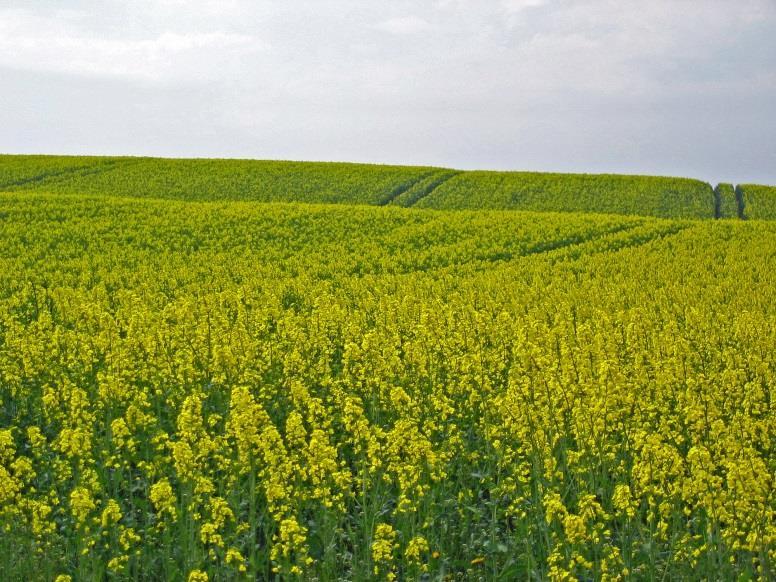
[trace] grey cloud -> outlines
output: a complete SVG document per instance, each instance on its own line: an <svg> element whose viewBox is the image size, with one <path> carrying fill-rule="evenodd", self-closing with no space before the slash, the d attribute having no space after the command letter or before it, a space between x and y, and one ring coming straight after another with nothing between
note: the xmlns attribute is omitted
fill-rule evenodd
<svg viewBox="0 0 776 582"><path fill-rule="evenodd" d="M375 28L394 34L404 35L405 34L418 34L428 30L430 26L426 20L417 16L411 15L411 16L392 18L378 24Z"/></svg>

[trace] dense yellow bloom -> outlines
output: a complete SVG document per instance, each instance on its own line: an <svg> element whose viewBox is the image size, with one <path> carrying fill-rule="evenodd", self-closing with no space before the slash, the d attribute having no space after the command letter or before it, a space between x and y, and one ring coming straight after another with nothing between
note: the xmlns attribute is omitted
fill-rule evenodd
<svg viewBox="0 0 776 582"><path fill-rule="evenodd" d="M228 522L234 521L234 514L224 499L217 497L213 497L208 504L209 521L201 525L200 536L202 543L206 545L210 544L223 548L224 544L223 537L221 533Z"/></svg>
<svg viewBox="0 0 776 582"><path fill-rule="evenodd" d="M295 518L289 518L281 520L270 554L273 561L277 564L275 568L275 572L298 575L303 574L304 568L312 564L313 559L308 556L307 539L307 528L301 526Z"/></svg>
<svg viewBox="0 0 776 582"><path fill-rule="evenodd" d="M90 491L83 487L78 487L71 492L70 497L70 508L73 516L80 527L88 527L91 515L97 507Z"/></svg>
<svg viewBox="0 0 776 582"><path fill-rule="evenodd" d="M428 566L425 562L428 556L430 550L428 542L423 536L414 536L407 544L404 554L407 561L410 564L420 568L424 572L428 571Z"/></svg>
<svg viewBox="0 0 776 582"><path fill-rule="evenodd" d="M396 576L393 570L393 563L394 553L399 546L396 542L397 533L390 524L381 523L377 525L374 534L374 540L371 545L372 557L374 564L373 572L375 576L380 576L392 581Z"/></svg>
<svg viewBox="0 0 776 582"><path fill-rule="evenodd" d="M122 515L119 505L112 499L110 499L103 510L101 516L101 524L102 528L107 528L116 523L121 519Z"/></svg>
<svg viewBox="0 0 776 582"><path fill-rule="evenodd" d="M11 429L0 430L0 460L6 462L11 459L12 459L15 452L15 446Z"/></svg>
<svg viewBox="0 0 776 582"><path fill-rule="evenodd" d="M584 543L587 538L587 533L585 523L582 517L575 515L567 515L563 520L563 525L567 540L571 543Z"/></svg>
<svg viewBox="0 0 776 582"><path fill-rule="evenodd" d="M306 463L307 471L312 488L312 497L321 501L326 508L337 506L340 511L344 511L344 498L351 485L352 477L349 471L343 469L338 462L338 457L336 449L330 443L327 435L323 430L317 429L312 432L306 453Z"/></svg>
<svg viewBox="0 0 776 582"><path fill-rule="evenodd" d="M168 519L172 522L177 520L176 498L168 479L164 478L150 487L149 497L158 515L162 518Z"/></svg>
<svg viewBox="0 0 776 582"><path fill-rule="evenodd" d="M31 549L12 557L43 572L57 572L60 558L78 575L119 577L217 579L439 578L458 571L461 576L602 580L774 577L776 538L773 390L776 385L776 225L754 221L691 222L599 215L409 211L387 208L184 202L0 193L0 356L0 532L14 547Z"/></svg>
<svg viewBox="0 0 776 582"><path fill-rule="evenodd" d="M53 534L57 528L55 523L51 518L53 507L44 501L31 501L29 504L31 516L31 521L30 526L34 534L41 539L45 539L45 536Z"/></svg>
<svg viewBox="0 0 776 582"><path fill-rule="evenodd" d="M615 485L614 493L612 497L612 505L618 510L625 513L630 518L634 518L636 511L636 506L633 500L629 486L624 484Z"/></svg>
<svg viewBox="0 0 776 582"><path fill-rule="evenodd" d="M302 416L296 411L292 411L288 416L286 423L286 437L289 447L292 448L300 449L305 446L307 439L307 435Z"/></svg>

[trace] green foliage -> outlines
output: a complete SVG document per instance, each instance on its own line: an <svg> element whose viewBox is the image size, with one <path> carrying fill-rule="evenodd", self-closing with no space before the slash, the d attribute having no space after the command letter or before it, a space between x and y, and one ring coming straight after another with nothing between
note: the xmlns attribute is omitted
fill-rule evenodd
<svg viewBox="0 0 776 582"><path fill-rule="evenodd" d="M444 169L359 164L200 159L114 158L81 158L0 156L0 190L37 191L76 194L210 201L225 200L392 205L444 209L506 209L540 211L607 213L675 218L713 218L716 214L714 193L708 184L696 180L657 177L506 172L462 172Z"/></svg>
<svg viewBox="0 0 776 582"><path fill-rule="evenodd" d="M738 186L738 190L743 202L744 217L748 219L763 220L776 220L776 186L771 186L746 184Z"/></svg>
<svg viewBox="0 0 776 582"><path fill-rule="evenodd" d="M284 162L242 160L127 158L73 158L73 165L87 166L94 171L41 174L36 180L5 188L9 190L47 191L59 193L192 200L236 200L270 202L275 201L322 203L385 204L434 172L431 168L336 163ZM0 173L6 165L13 169L24 164L24 157L0 157ZM52 158L52 164L61 164L62 158Z"/></svg>
<svg viewBox="0 0 776 582"><path fill-rule="evenodd" d="M643 215L670 218L712 218L714 214L714 198L712 188L704 182L689 179L639 176L499 172L464 172L446 182L427 197L419 201L417 206L432 208L493 208L544 211L590 212Z"/></svg>
<svg viewBox="0 0 776 582"><path fill-rule="evenodd" d="M739 209L735 190L732 184L726 183L719 183L715 189L716 212L716 216L721 219L734 219L739 218Z"/></svg>
<svg viewBox="0 0 776 582"><path fill-rule="evenodd" d="M392 200L391 204L407 207L413 206L443 184L462 172L451 170L448 171L442 170L432 174L412 185L412 187L403 192Z"/></svg>
<svg viewBox="0 0 776 582"><path fill-rule="evenodd" d="M60 179L74 173L81 173L88 170L108 168L114 164L113 160L106 158L101 158L33 155L25 156L0 155L0 191L5 190L33 188L39 183L47 180Z"/></svg>

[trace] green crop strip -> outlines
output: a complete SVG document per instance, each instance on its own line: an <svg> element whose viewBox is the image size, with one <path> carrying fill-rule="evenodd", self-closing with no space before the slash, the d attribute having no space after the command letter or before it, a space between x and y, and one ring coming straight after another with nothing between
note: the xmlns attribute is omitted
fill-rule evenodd
<svg viewBox="0 0 776 582"><path fill-rule="evenodd" d="M357 164L236 160L135 158L89 158L45 156L0 156L0 183L6 184L6 189L108 196L171 199L192 201L225 200L383 205L445 209L495 209L552 212L586 212L682 219L708 219L728 217L731 211L730 184L721 184L715 189L703 182L689 179L641 176L462 171L437 168ZM773 215L768 210L772 196L762 194L768 187L745 186L752 198L753 216L764 218ZM762 203L763 212L753 209Z"/></svg>

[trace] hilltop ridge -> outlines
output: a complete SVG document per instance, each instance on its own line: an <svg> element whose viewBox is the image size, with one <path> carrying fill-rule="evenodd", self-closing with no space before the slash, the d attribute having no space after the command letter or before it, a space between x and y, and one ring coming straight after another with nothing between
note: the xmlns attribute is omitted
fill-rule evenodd
<svg viewBox="0 0 776 582"><path fill-rule="evenodd" d="M0 155L0 191L21 191L190 200L227 200L385 205L441 209L487 209L601 213L683 219L776 219L776 187L753 185L712 184L692 178L635 175L552 173L516 171L465 171L446 168L329 162L303 162L230 159L23 155Z"/></svg>

